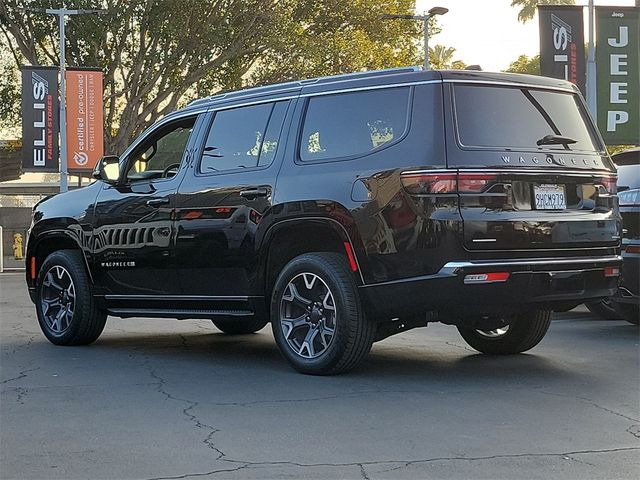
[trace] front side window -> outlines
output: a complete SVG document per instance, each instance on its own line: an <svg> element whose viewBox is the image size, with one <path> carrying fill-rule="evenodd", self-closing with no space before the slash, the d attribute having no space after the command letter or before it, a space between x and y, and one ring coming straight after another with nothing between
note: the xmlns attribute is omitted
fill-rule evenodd
<svg viewBox="0 0 640 480"><path fill-rule="evenodd" d="M208 173L251 168L269 165L273 160L278 144L280 134L288 102L276 102L242 107L216 112L204 146L199 169L201 173Z"/></svg>
<svg viewBox="0 0 640 480"><path fill-rule="evenodd" d="M159 178L168 178L176 174L183 159L185 150L195 122L195 116L173 122L161 127L142 142L128 157L126 178L129 182Z"/></svg>
<svg viewBox="0 0 640 480"><path fill-rule="evenodd" d="M301 161L314 161L356 156L366 154L401 137L406 129L409 98L409 87L400 87L312 97L308 102L299 152Z"/></svg>

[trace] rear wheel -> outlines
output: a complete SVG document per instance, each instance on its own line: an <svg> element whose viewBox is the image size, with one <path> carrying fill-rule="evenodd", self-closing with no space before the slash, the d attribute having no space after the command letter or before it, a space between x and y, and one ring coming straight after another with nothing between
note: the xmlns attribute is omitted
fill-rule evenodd
<svg viewBox="0 0 640 480"><path fill-rule="evenodd" d="M603 298L599 299L584 303L588 310L604 319L609 320L615 320L620 318L620 314L616 310L612 301L608 298Z"/></svg>
<svg viewBox="0 0 640 480"><path fill-rule="evenodd" d="M92 287L80 252L72 250L60 250L49 255L43 263L36 282L36 308L39 325L47 339L57 345L86 345L95 341L103 331L106 321L106 312L98 308L93 297Z"/></svg>
<svg viewBox="0 0 640 480"><path fill-rule="evenodd" d="M365 316L354 277L343 256L333 253L314 253L296 257L285 266L277 280L273 290L271 309L272 327L275 339L283 355L295 369L303 373L319 375L337 374L350 370L367 355L372 345L375 332L374 326Z"/></svg>
<svg viewBox="0 0 640 480"><path fill-rule="evenodd" d="M548 330L550 323L551 312L539 310L530 312L520 313L513 316L509 324L493 330L481 330L459 325L458 330L465 341L473 348L483 353L501 355L521 353L534 347L540 342Z"/></svg>
<svg viewBox="0 0 640 480"><path fill-rule="evenodd" d="M217 328L226 334L235 335L250 334L258 331L265 327L268 322L267 320L256 318L229 317L229 318L212 319L212 321Z"/></svg>

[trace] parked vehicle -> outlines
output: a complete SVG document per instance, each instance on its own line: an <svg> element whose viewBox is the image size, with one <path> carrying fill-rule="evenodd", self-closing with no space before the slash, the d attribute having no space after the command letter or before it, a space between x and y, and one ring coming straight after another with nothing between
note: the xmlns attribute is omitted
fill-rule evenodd
<svg viewBox="0 0 640 480"><path fill-rule="evenodd" d="M100 336L107 315L122 317L210 318L224 332L237 334L258 331L269 322L283 356L299 371L318 375L348 371L367 354L375 340L436 321L456 326L471 347L488 354L514 354L531 349L545 336L553 309L611 295L616 291L620 264L620 220L616 200L614 167L574 85L542 77L467 71L428 71L406 68L316 79L245 90L199 100L161 120L141 135L120 157L104 157L95 170L95 184L48 199L35 207L27 248L27 282L44 335L56 345L90 344Z"/></svg>
<svg viewBox="0 0 640 480"><path fill-rule="evenodd" d="M622 318L636 325L640 324L640 147L613 154L612 159L617 166L618 174L619 205L623 223L623 232L622 249L623 263L622 274L619 288L614 296L587 302L586 306L593 312L606 319L615 319Z"/></svg>

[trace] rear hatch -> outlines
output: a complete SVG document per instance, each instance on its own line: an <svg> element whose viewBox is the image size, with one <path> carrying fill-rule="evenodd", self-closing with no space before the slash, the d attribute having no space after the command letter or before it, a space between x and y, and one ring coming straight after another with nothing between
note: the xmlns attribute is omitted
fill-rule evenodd
<svg viewBox="0 0 640 480"><path fill-rule="evenodd" d="M454 134L448 138L447 163L449 169L455 169L460 213L463 220L464 247L471 250L521 250L614 247L620 243L615 190L615 171L602 142L587 113L581 97L571 90L523 85L510 85L451 83L449 91L453 114L450 121Z"/></svg>

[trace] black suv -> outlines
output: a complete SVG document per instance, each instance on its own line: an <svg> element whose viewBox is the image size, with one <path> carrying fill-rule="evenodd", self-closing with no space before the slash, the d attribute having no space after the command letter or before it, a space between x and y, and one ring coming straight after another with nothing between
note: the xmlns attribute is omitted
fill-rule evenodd
<svg viewBox="0 0 640 480"><path fill-rule="evenodd" d="M435 321L455 325L472 348L490 354L513 354L533 348L547 332L551 311L615 293L618 281L621 243L614 168L578 91L568 82L538 77L468 71L428 71L406 68L308 80L245 90L198 100L149 127L120 157L104 157L95 170L96 183L44 201L35 206L27 249L27 282L44 335L56 345L90 344L100 336L107 316L133 317L208 318L226 334L254 333L270 321L282 355L299 371L320 375L347 371L367 354L375 340Z"/></svg>

